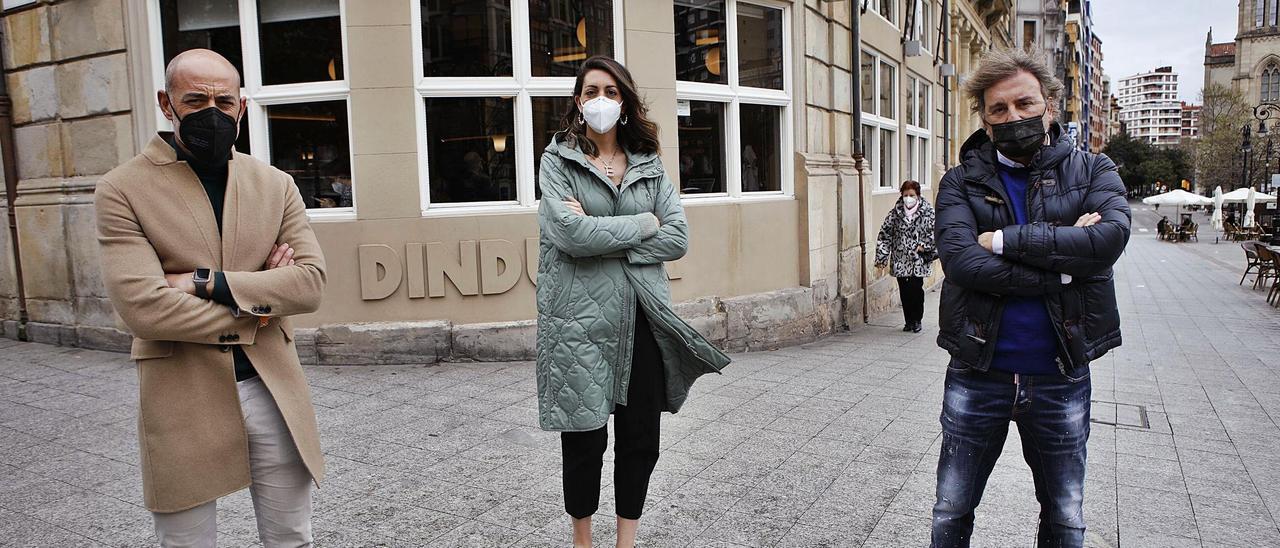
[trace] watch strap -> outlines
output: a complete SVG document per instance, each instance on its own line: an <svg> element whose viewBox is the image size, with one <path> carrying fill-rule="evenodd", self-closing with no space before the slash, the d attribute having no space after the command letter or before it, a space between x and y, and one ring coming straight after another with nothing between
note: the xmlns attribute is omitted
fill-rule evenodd
<svg viewBox="0 0 1280 548"><path fill-rule="evenodd" d="M209 295L207 286L210 276L209 269L197 269L192 275L196 296L203 299L209 299ZM204 271L204 277L199 276L202 270Z"/></svg>

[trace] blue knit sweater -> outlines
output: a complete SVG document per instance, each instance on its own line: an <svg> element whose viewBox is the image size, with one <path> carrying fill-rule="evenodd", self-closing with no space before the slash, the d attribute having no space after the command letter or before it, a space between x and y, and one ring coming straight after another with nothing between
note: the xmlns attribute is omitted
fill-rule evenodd
<svg viewBox="0 0 1280 548"><path fill-rule="evenodd" d="M1043 297L1007 297L991 365L992 369L1013 373L1038 375L1059 373L1055 360L1057 356L1057 337ZM1017 224L1029 223L1026 207L1030 171L1000 164L999 174L1010 200Z"/></svg>

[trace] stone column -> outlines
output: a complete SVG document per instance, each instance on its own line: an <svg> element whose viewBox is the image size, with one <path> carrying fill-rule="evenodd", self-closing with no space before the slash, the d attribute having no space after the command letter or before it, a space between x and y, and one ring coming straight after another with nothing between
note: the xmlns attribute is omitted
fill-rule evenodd
<svg viewBox="0 0 1280 548"><path fill-rule="evenodd" d="M679 188L678 118L676 110L676 78L673 0L645 0L644 2L628 1L623 3L624 15L625 59L627 67L637 84L639 93L644 99L649 109L648 117L659 126L659 140L664 167L671 178Z"/></svg>
<svg viewBox="0 0 1280 548"><path fill-rule="evenodd" d="M421 100L415 91L410 2L390 1L347 1L345 5L350 95L353 180L359 181L354 188L359 219L380 219L420 216L418 137L414 112Z"/></svg>
<svg viewBox="0 0 1280 548"><path fill-rule="evenodd" d="M810 287L821 333L829 332L843 325L841 290L841 204L842 178L838 168L841 156L851 164L852 119L851 114L852 59L851 36L846 12L841 23L835 13L848 11L847 6L809 0L793 7L793 52L803 52L803 57L795 61L803 67L803 76L795 78L793 104L804 111L796 123L803 128L804 139L796 141L797 172L795 185L797 198L805 207L803 216L808 245L802 283Z"/></svg>
<svg viewBox="0 0 1280 548"><path fill-rule="evenodd" d="M120 331L101 282L91 196L98 177L134 155L129 76L127 68L123 3L119 0L76 0L42 3L5 15L5 70L14 105L15 141L19 195L16 206L30 318L29 335L36 341L69 344L82 341L92 346L119 348L129 340Z"/></svg>

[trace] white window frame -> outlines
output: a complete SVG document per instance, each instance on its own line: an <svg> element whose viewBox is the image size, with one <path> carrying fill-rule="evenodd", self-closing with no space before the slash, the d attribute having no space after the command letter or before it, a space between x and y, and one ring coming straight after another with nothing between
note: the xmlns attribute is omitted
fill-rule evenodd
<svg viewBox="0 0 1280 548"><path fill-rule="evenodd" d="M528 0L510 0L512 63L512 76L486 77L426 77L423 68L423 31L420 1L411 0L411 46L417 96L414 109L418 157L418 173L421 215L425 217L528 212L537 209L536 192L535 154L542 152L533 150L532 97L572 97L575 77L533 77L532 72ZM513 117L517 191L515 200L432 204L430 198L430 159L428 155L425 98L495 98L515 97ZM614 58L625 65L625 28L623 16L623 0L612 0Z"/></svg>
<svg viewBox="0 0 1280 548"><path fill-rule="evenodd" d="M727 67L727 85L676 80L676 100L716 102L725 104L724 137L722 156L724 160L725 193L682 194L682 200L697 202L706 200L727 199L736 201L767 200L794 196L793 163L794 144L791 103L792 88L791 8L790 4L774 0L725 0ZM780 10L782 15L783 90L739 86L737 35L737 7L739 3ZM779 148L780 190L743 192L741 185L741 127L740 108L742 104L779 107Z"/></svg>
<svg viewBox="0 0 1280 548"><path fill-rule="evenodd" d="M1017 45L1020 47L1026 42L1025 33L1025 27L1027 22L1033 23L1035 32L1032 38L1032 44L1033 48L1039 48L1041 41L1042 25L1042 21L1030 18L1024 18L1019 20L1019 34L1022 41Z"/></svg>
<svg viewBox="0 0 1280 548"><path fill-rule="evenodd" d="M267 107L280 105L339 100L346 102L348 154L354 154L353 123L351 115L349 75L350 69L346 20L346 0L339 0L340 32L344 79L340 80L271 85L262 85L257 10L257 2L253 0L237 0L243 67L241 95L247 99L246 113L250 142L250 155L266 163L271 163L271 157ZM149 0L146 5L153 83L156 89L164 89L164 51L159 0ZM306 210L310 220L356 220L357 194L354 189L357 184L353 168L352 175L352 207L310 208ZM153 111L159 131L172 131L172 125L158 108ZM354 167L353 157L348 163Z"/></svg>
<svg viewBox="0 0 1280 548"><path fill-rule="evenodd" d="M899 10L899 0L890 0L892 3L891 9L892 13L887 16L880 11L879 2L882 0L870 0L868 4L868 11L874 14L887 24L896 29L900 28L898 23L891 19ZM857 9L859 4L855 4L855 9Z"/></svg>
<svg viewBox="0 0 1280 548"><path fill-rule="evenodd" d="M919 9L916 14L916 19L911 34L913 40L919 40L923 51L927 53L933 52L930 43L930 35L931 29L929 28L932 23L932 0L907 0L918 4Z"/></svg>
<svg viewBox="0 0 1280 548"><path fill-rule="evenodd" d="M882 186L878 183L881 175L878 170L880 154L880 148L884 145L880 130L885 129L893 132L894 137L890 152L889 164L891 172L887 177L889 181L897 180L897 174L900 169L899 162L900 154L901 126L905 126L905 122L900 124L897 118L901 117L901 103L898 99L898 83L901 79L901 67L889 57L869 48L863 48L859 55L869 55L873 60L873 77L871 87L874 98L873 103L876 109L876 113L862 112L862 125L874 127L874 143L863 143L865 157L874 159L870 164L877 184L872 190L873 195L896 193L899 189L894 185ZM894 69L891 98L890 110L894 111L895 118L884 117L879 111L882 79L881 63L889 64ZM861 63L861 57L857 60Z"/></svg>
<svg viewBox="0 0 1280 548"><path fill-rule="evenodd" d="M916 169L920 167L920 154L924 155L926 161L932 160L931 152L933 143L933 137L931 129L932 84L926 79L914 73L909 72L906 79L907 83L906 89L913 95L917 113L908 113L903 123L904 131L908 139L915 139L912 157L907 159L910 163L906 173L912 174L909 178L919 182L922 189L931 187L931 178L921 176L915 173ZM924 120L925 126L918 126L911 122L918 117ZM919 90L920 86L925 88L924 101L921 105ZM925 147L919 147L920 139L924 139Z"/></svg>

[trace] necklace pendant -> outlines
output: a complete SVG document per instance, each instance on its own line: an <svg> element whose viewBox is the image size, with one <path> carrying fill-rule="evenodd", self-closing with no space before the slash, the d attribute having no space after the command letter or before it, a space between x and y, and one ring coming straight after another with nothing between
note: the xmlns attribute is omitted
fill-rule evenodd
<svg viewBox="0 0 1280 548"><path fill-rule="evenodd" d="M612 177L613 175L613 170L612 166L606 166L605 172L608 177Z"/></svg>

